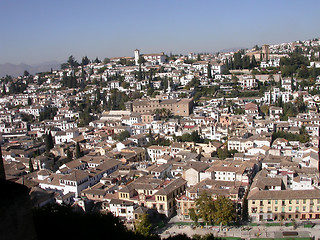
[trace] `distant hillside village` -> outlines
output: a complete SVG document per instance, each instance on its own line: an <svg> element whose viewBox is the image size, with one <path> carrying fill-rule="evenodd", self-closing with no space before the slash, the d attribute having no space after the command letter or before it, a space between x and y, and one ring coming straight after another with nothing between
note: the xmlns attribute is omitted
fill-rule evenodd
<svg viewBox="0 0 320 240"><path fill-rule="evenodd" d="M200 197L204 195L214 201L222 197L231 203L232 221L247 219L253 222L289 220L320 219L319 146L320 106L320 43L318 39L244 49L234 52L209 54L205 53L193 53L182 55L160 53L144 54L135 49L132 57L121 57L90 60L85 56L79 62L72 56L57 70L30 75L27 71L17 79L7 76L0 80L0 125L2 158L6 179L29 186L34 207L41 207L51 203L68 204L84 212L96 211L104 213L111 212L130 226L146 212L151 219L169 219L176 214L181 221L195 220Z"/></svg>

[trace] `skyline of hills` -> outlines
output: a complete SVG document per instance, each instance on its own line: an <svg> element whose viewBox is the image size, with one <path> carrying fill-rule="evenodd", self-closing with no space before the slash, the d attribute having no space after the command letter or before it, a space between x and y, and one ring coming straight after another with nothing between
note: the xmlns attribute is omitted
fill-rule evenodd
<svg viewBox="0 0 320 240"><path fill-rule="evenodd" d="M7 75L11 75L12 77L16 77L22 75L23 75L24 71L26 70L31 74L33 75L37 73L42 72L50 71L52 67L52 69L60 69L60 63L56 61L49 61L51 62L46 62L38 64L27 64L23 63L17 64L8 63L0 64L0 77L3 77Z"/></svg>

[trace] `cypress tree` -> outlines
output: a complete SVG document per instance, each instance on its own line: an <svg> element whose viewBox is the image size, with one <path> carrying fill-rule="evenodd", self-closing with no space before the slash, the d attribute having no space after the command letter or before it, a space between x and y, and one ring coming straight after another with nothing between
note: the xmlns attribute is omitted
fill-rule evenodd
<svg viewBox="0 0 320 240"><path fill-rule="evenodd" d="M35 171L34 170L33 164L31 158L29 158L29 169L30 173Z"/></svg>
<svg viewBox="0 0 320 240"><path fill-rule="evenodd" d="M72 156L73 158L72 154L73 155L71 151L68 149L67 150L67 160L68 162L72 161Z"/></svg>
<svg viewBox="0 0 320 240"><path fill-rule="evenodd" d="M207 68L208 76L207 74L208 78L212 78L211 67L210 63L209 62Z"/></svg>
<svg viewBox="0 0 320 240"><path fill-rule="evenodd" d="M50 150L49 136L47 133L45 136L45 146L46 152L49 152Z"/></svg>
<svg viewBox="0 0 320 240"><path fill-rule="evenodd" d="M251 61L251 68L257 67L257 63L254 55L253 54Z"/></svg>
<svg viewBox="0 0 320 240"><path fill-rule="evenodd" d="M46 134L45 138L46 152L50 152L50 148L51 150L54 146L53 139L50 131L49 134Z"/></svg>
<svg viewBox="0 0 320 240"><path fill-rule="evenodd" d="M83 153L80 148L79 142L77 142L76 149L76 157L77 159L83 156Z"/></svg>
<svg viewBox="0 0 320 240"><path fill-rule="evenodd" d="M54 145L53 138L50 130L49 135L49 145L50 149L54 148Z"/></svg>

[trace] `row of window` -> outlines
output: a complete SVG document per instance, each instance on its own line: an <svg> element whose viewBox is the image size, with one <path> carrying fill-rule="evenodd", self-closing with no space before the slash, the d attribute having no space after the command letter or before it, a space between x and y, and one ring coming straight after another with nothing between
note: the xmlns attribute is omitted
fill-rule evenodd
<svg viewBox="0 0 320 240"><path fill-rule="evenodd" d="M294 201L295 201L296 204L299 204L300 202L300 200L298 199L296 200L274 200L275 205L276 204L279 204L286 205L286 201L287 201L288 204L293 204ZM314 202L317 202L317 204L320 204L320 199L313 199L315 200L310 200L310 205L314 204ZM260 200L259 202L261 207L262 206L264 205L264 201ZM304 200L301 200L303 204L306 204L307 200L306 199L302 199ZM254 199L252 202L253 205L257 203L256 202ZM269 200L268 199L267 204L271 204L271 200Z"/></svg>
<svg viewBox="0 0 320 240"><path fill-rule="evenodd" d="M295 209L291 206L288 207L288 212L291 212L295 210L297 212L299 212L301 208L298 206L295 207ZM281 212L286 212L286 211L284 206L280 208L276 207L274 208L274 212L278 212L281 208ZM303 212L310 211L312 211L313 210L311 206L309 210L308 211L306 206L303 206L302 209ZM257 208L253 207L251 210L252 213L256 213L257 212ZM264 210L261 206L260 208L260 213L263 213L264 211ZM320 206L317 206L316 211L319 212L320 210ZM269 206L267 210L268 212L272 212L272 210Z"/></svg>
<svg viewBox="0 0 320 240"><path fill-rule="evenodd" d="M120 197L123 198L128 198L128 194L126 193L120 193Z"/></svg>

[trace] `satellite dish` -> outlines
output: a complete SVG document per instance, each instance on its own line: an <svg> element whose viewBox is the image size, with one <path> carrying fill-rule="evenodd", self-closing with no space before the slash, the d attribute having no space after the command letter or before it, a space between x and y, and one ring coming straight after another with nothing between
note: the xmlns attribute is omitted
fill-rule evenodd
<svg viewBox="0 0 320 240"><path fill-rule="evenodd" d="M42 163L42 169L45 169L46 165L45 163Z"/></svg>

